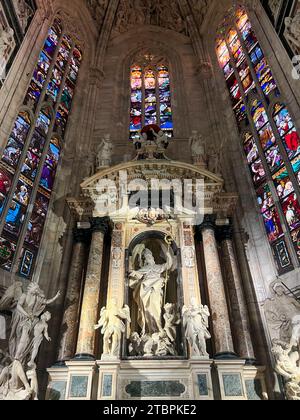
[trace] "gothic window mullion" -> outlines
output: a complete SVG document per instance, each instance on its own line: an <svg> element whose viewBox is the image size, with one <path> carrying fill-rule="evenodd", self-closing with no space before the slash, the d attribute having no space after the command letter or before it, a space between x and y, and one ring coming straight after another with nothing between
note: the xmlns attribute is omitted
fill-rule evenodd
<svg viewBox="0 0 300 420"><path fill-rule="evenodd" d="M6 223L6 219L12 203L13 199L19 180L21 173L22 168L24 164L33 135L36 129L35 123L42 110L45 105L43 101L48 84L51 78L52 72L55 65L63 37L63 33L61 33L55 51L55 53L50 64L48 71L40 97L36 106L36 109L33 115L30 129L28 133L26 143L25 141L24 147L14 174L14 180L7 198L5 206L1 214L0 229L1 235L3 230ZM44 40L43 47L48 39L49 32ZM28 89L32 82L33 72L28 85ZM42 49L39 55L39 58L42 53L44 49ZM36 69L37 65L36 63L34 70ZM26 105L24 109L26 112ZM27 212L29 208L28 205Z"/></svg>
<svg viewBox="0 0 300 420"><path fill-rule="evenodd" d="M160 94L159 85L159 77L158 68L156 65L155 71L156 89L156 104L157 110L156 108L157 121L157 125L160 126L161 124L160 106L160 101L159 92Z"/></svg>
<svg viewBox="0 0 300 420"><path fill-rule="evenodd" d="M59 93L57 97L56 103L54 106L53 118L49 127L49 130L41 159L39 163L39 168L35 180L35 185L33 189L31 198L27 213L24 220L20 238L19 238L14 260L13 263L13 272L17 273L19 269L19 265L21 258L21 253L24 246L24 242L27 231L32 215L38 192L41 187L40 183L42 174L48 153L49 147L54 134L54 129L56 121L56 115L59 108L64 87L69 73L70 67L71 58L75 48L74 42L70 51L69 58L66 67L64 71L63 78L61 84ZM57 61L58 53L55 57L55 61L52 71ZM62 40L66 35L62 34ZM36 258L38 258L38 254L37 252ZM60 49L61 44L60 42L59 47Z"/></svg>

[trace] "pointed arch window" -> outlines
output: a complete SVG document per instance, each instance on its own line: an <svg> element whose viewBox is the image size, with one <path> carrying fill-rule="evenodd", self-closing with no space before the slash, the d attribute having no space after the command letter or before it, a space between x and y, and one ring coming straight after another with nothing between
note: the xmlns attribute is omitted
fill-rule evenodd
<svg viewBox="0 0 300 420"><path fill-rule="evenodd" d="M233 109L242 139L242 143L250 173L256 193L258 205L280 275L291 270L300 259L300 206L299 202L300 192L300 137L291 115L285 104L266 57L245 9L240 8L235 11L233 20L225 20L219 31L216 48L219 63L224 75L229 92Z"/></svg>
<svg viewBox="0 0 300 420"><path fill-rule="evenodd" d="M130 114L130 138L132 139L137 136L139 131L146 125L156 125L160 126L162 130L173 136L173 122L171 98L171 91L170 76L168 66L164 64L148 65L141 65L135 64L131 67L130 74L131 93Z"/></svg>
<svg viewBox="0 0 300 420"><path fill-rule="evenodd" d="M63 141L70 113L79 71L82 61L82 49L75 37L65 33L61 19L56 18L50 28L33 74L24 100L24 104L16 119L0 160L0 267L5 270L15 272L19 275L28 279L32 277L40 246L62 150Z"/></svg>

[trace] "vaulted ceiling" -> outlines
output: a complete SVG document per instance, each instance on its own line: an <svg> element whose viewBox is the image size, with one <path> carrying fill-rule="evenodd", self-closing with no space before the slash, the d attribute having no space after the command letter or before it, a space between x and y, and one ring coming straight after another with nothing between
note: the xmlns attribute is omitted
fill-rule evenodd
<svg viewBox="0 0 300 420"><path fill-rule="evenodd" d="M186 20L183 15L180 5L180 0L170 2L170 0L120 0L114 17L113 32L114 35L125 32L133 27L148 24L158 26L188 35L188 26ZM187 0L186 5L188 8L189 14L193 14L198 26L201 26L213 0ZM92 16L100 29L104 21L107 10L110 0L85 0Z"/></svg>

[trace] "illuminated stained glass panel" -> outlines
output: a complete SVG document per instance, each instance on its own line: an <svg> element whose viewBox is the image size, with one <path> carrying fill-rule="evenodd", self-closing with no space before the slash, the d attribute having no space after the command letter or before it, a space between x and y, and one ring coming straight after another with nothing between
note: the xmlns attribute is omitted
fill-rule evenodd
<svg viewBox="0 0 300 420"><path fill-rule="evenodd" d="M24 104L29 106L37 116L32 122L27 112L21 111L17 117L1 157L0 166L0 215L4 220L3 230L0 234L0 267L10 272L17 261L21 261L18 274L28 279L32 277L34 266L36 262L50 204L51 196L61 153L63 137L66 129L75 93L75 86L78 79L79 71L83 58L81 48L72 37L62 32L62 25L60 20L56 19L50 29L33 71L28 90L24 99ZM18 249L22 249L21 254L15 255ZM19 243L21 239L25 238L23 243ZM45 108L44 102L48 103Z"/></svg>
<svg viewBox="0 0 300 420"><path fill-rule="evenodd" d="M12 267L13 261L15 255L16 249L16 243L4 237L0 237L0 268L5 270L6 271L10 271Z"/></svg>
<svg viewBox="0 0 300 420"><path fill-rule="evenodd" d="M138 136L138 133L144 125L158 125L172 137L173 131L173 121L171 99L170 77L168 67L162 65L155 67L146 68L136 65L131 67L130 80L131 90L130 113L130 138L132 139Z"/></svg>
<svg viewBox="0 0 300 420"><path fill-rule="evenodd" d="M257 203L260 210L276 264L281 274L294 269L287 244L287 240L290 230L297 256L300 260L300 207L294 183L296 179L300 186L300 139L292 119L285 105L278 103L274 109L274 113L270 112L268 96L280 97L280 92L275 81L269 64L261 48L252 25L244 8L238 8L236 14L236 26L227 27L223 25L216 43L216 50L220 66L225 78L234 113L243 139L243 148L257 197ZM288 162L284 151L284 147L288 155ZM254 100L250 92L258 99ZM249 121L249 114L252 121Z"/></svg>

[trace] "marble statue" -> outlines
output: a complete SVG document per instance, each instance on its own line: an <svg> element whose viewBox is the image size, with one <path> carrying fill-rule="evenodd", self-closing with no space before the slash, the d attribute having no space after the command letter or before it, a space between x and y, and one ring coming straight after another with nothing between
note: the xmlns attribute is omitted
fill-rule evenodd
<svg viewBox="0 0 300 420"><path fill-rule="evenodd" d="M35 360L38 354L39 349L42 343L44 338L50 343L51 339L48 334L48 323L51 319L51 315L47 310L41 317L37 324L35 325L34 330L33 348L30 361L28 364L29 367L35 367Z"/></svg>
<svg viewBox="0 0 300 420"><path fill-rule="evenodd" d="M210 172L217 175L221 175L222 170L221 169L222 158L223 148L223 144L219 146L211 145L209 149L208 162L208 168Z"/></svg>
<svg viewBox="0 0 300 420"><path fill-rule="evenodd" d="M98 146L97 151L97 156L96 161L97 159L96 165L98 170L102 169L104 167L109 167L111 164L112 160L112 156L113 146L111 140L110 134L106 134L102 139L102 143Z"/></svg>
<svg viewBox="0 0 300 420"><path fill-rule="evenodd" d="M96 330L102 328L100 333L104 335L103 343L104 341L103 358L120 358L120 347L122 335L126 332L126 327L125 320L129 325L131 322L129 306L125 305L122 310L118 305L116 299L112 299L110 303L107 308L105 307L101 309L100 319L98 323L95 327Z"/></svg>
<svg viewBox="0 0 300 420"><path fill-rule="evenodd" d="M182 311L183 321L185 332L185 336L190 345L191 353L191 357L202 357L209 358L209 354L207 353L206 342L207 340L212 339L208 329L209 325L208 321L210 316L209 310L207 306L198 305L195 298L193 298L190 306L184 306Z"/></svg>
<svg viewBox="0 0 300 420"><path fill-rule="evenodd" d="M32 9L25 1L26 0L13 0L14 5L17 16L23 33L25 33L29 20L33 15L34 13Z"/></svg>
<svg viewBox="0 0 300 420"><path fill-rule="evenodd" d="M275 358L276 362L275 368L276 372L284 378L285 382L286 395L288 400L300 400L300 355L298 347L296 348L292 345L287 345L274 339L273 344L272 352Z"/></svg>
<svg viewBox="0 0 300 420"><path fill-rule="evenodd" d="M287 38L297 47L300 48L300 9L294 17L289 17L285 19L286 31Z"/></svg>
<svg viewBox="0 0 300 420"><path fill-rule="evenodd" d="M135 332L131 334L129 348L129 352L130 356L143 356L143 349L141 345L142 343L142 341L138 333L136 332Z"/></svg>
<svg viewBox="0 0 300 420"><path fill-rule="evenodd" d="M291 339L293 332L292 320L296 317L300 315L300 302L296 300L294 296L289 296L287 290L282 283L275 281L270 285L271 297L265 301L263 306L266 319L268 322L272 340L279 340L282 342L289 343Z"/></svg>
<svg viewBox="0 0 300 420"><path fill-rule="evenodd" d="M174 304L169 304L169 303L164 306L164 310L165 312L163 317L165 322L165 326L164 329L169 340L173 343L176 341L177 333L176 334L177 326L181 324L180 316L177 310L177 306Z"/></svg>
<svg viewBox="0 0 300 420"><path fill-rule="evenodd" d="M156 143L160 149L167 149L169 145L170 139L165 132L161 130L157 133L152 129L153 130L151 130L154 136L155 139L156 137Z"/></svg>
<svg viewBox="0 0 300 420"><path fill-rule="evenodd" d="M192 157L195 163L203 165L206 165L207 154L206 151L206 143L202 135L198 133L199 132L194 130L193 132L192 130L192 135L189 140L189 144L191 151Z"/></svg>
<svg viewBox="0 0 300 420"><path fill-rule="evenodd" d="M140 265L140 269L136 271L132 271L129 275L130 287L134 292L134 299L138 308L138 323L142 331L142 335L148 334L151 336L156 333L162 331L162 324L161 320L162 316L163 301L164 295L164 289L166 286L167 276L162 275L170 270L173 264L173 258L168 252L166 256L167 260L166 264L157 265L151 251L142 246L145 249L141 252Z"/></svg>
<svg viewBox="0 0 300 420"><path fill-rule="evenodd" d="M8 355L10 360L10 364L5 366L1 372L0 381L0 400L8 400L13 399L24 400L37 398L37 385L34 380L34 391L29 384L28 371L27 366L36 371L35 361L44 335L48 340L47 323L51 317L49 312L45 312L46 308L57 300L60 295L59 291L53 299L47 300L44 293L36 283L30 283L25 293L22 289L22 283L18 282L10 287L0 301L0 310L7 310L12 311L12 316L11 329L8 346Z"/></svg>
<svg viewBox="0 0 300 420"><path fill-rule="evenodd" d="M0 65L2 64L2 60L5 59L5 55L7 51L9 48L14 46L14 31L11 27L4 28L2 24L0 22Z"/></svg>

